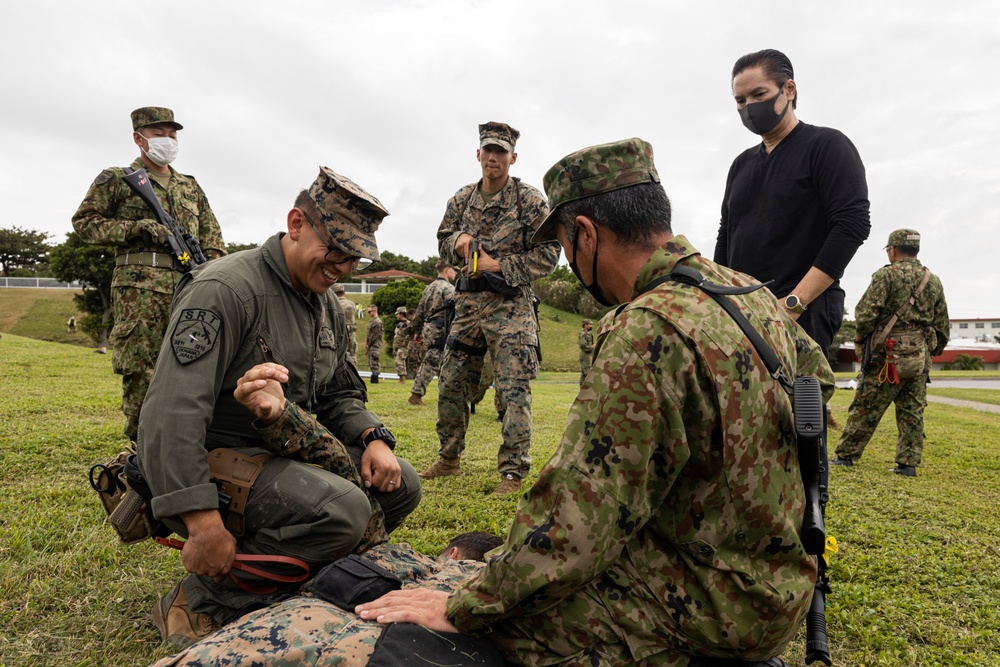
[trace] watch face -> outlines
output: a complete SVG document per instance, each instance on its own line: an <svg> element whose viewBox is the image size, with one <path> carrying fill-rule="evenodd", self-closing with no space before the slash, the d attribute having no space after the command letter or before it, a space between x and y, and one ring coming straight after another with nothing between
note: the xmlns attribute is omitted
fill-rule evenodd
<svg viewBox="0 0 1000 667"><path fill-rule="evenodd" d="M798 299L794 295L790 295L785 298L785 303L786 307L790 309L795 308L798 304Z"/></svg>

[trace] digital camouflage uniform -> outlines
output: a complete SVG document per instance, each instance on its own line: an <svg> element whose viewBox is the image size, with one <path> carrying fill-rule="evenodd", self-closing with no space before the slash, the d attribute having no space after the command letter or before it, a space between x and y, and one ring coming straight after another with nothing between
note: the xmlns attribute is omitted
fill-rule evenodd
<svg viewBox="0 0 1000 667"><path fill-rule="evenodd" d="M357 341L356 334L357 330L356 315L356 305L351 301L342 295L338 295L337 299L343 310L347 326L347 354L356 367L357 365L357 358L356 354L357 348Z"/></svg>
<svg viewBox="0 0 1000 667"><path fill-rule="evenodd" d="M165 332L172 296L182 273L163 245L145 240L142 234L131 237L139 220L151 224L155 219L153 212L122 179L125 173L122 168L112 167L100 172L71 221L83 242L114 247L117 257L112 282L112 308L114 325L110 334L113 371L123 376L122 410L126 417L125 435L133 440L136 436L138 418ZM219 225L200 186L192 176L182 174L170 167L169 182L164 186L160 175L149 172L149 180L162 207L182 228L198 240L205 255L210 260L227 254ZM138 157L130 166L134 170L146 167Z"/></svg>
<svg viewBox="0 0 1000 667"><path fill-rule="evenodd" d="M383 324L380 317L373 317L368 325L366 333L366 346L368 362L372 375L377 376L380 372L380 358L383 341Z"/></svg>
<svg viewBox="0 0 1000 667"><path fill-rule="evenodd" d="M438 346L438 341L444 334L444 303L454 298L454 286L445 278L439 277L423 291L417 307L415 316L411 324L415 332L420 331L424 341L424 355L419 367L415 374L411 393L421 396L425 395L428 384L439 372L443 348Z"/></svg>
<svg viewBox="0 0 1000 667"><path fill-rule="evenodd" d="M757 285L753 278L705 260L684 236L673 236L652 253L636 277L630 302L607 314L598 325L594 365L571 408L564 436L532 487L522 497L504 545L491 553L485 568L448 598L447 616L461 632L490 635L509 659L528 665L689 666L691 655L761 661L779 655L803 621L814 591L816 560L806 553L799 535L805 504L790 397L771 376L739 325L704 290L670 280L649 289L650 282L670 274L679 263L697 270L708 280L723 285ZM649 143L636 139L572 153L549 170L544 180L554 211L566 201L642 183L658 183ZM730 298L775 353L787 376L816 375L827 399L833 394L834 378L824 354L765 289ZM536 235L536 242L553 238L556 218L551 215Z"/></svg>
<svg viewBox="0 0 1000 667"><path fill-rule="evenodd" d="M493 386L495 378L494 373L494 367L491 354L487 353L484 357L482 371L478 383L470 403L473 408L483 401L489 388ZM494 390L493 403L499 417L504 411L501 392Z"/></svg>
<svg viewBox="0 0 1000 667"><path fill-rule="evenodd" d="M926 386L931 365L931 357L941 353L949 340L950 324L942 284L937 275L931 274L925 287L914 303L898 320L889 334L888 338L901 331L923 331L926 351L924 373L897 384L879 381L879 371L885 363L884 349L873 355L871 365L863 371L864 377L850 405L846 424L836 449L837 456L844 459L859 459L889 405L895 403L898 436L895 458L898 465L920 466L924 439L923 414L926 404ZM862 338L881 331L887 320L907 302L923 277L924 268L918 259L905 257L876 271L870 284L856 307L856 337Z"/></svg>
<svg viewBox="0 0 1000 667"><path fill-rule="evenodd" d="M594 341L593 334L585 328L582 328L578 338L578 345L580 350L579 359L581 369L580 384L583 385L585 379L591 368L594 348Z"/></svg>
<svg viewBox="0 0 1000 667"><path fill-rule="evenodd" d="M411 320L409 332L410 334L407 346L406 357L407 377L412 380L417 373L421 364L424 354L424 344L417 340L419 329L414 326Z"/></svg>
<svg viewBox="0 0 1000 667"><path fill-rule="evenodd" d="M446 348L440 370L437 431L440 442L439 455L442 459L457 460L464 450L470 402L481 375L484 353L489 350L494 361L495 385L507 407L502 427L503 442L498 453L498 467L501 474L512 474L522 479L530 471L531 413L531 393L529 381L538 375L537 324L531 300L530 282L551 273L559 257L559 246L555 242L532 247L529 240L548 210L545 200L540 191L510 176L504 187L486 202L479 191L481 181L463 187L450 199L438 233L440 257L446 262L456 265L466 264L454 251L455 243L463 232L471 235L489 255L498 261L506 283L519 289L519 296L507 297L490 291L474 292L456 291L456 309L449 336L467 349Z"/></svg>
<svg viewBox="0 0 1000 667"><path fill-rule="evenodd" d="M406 361L408 350L408 346L411 339L409 322L405 320L396 323L392 346L392 351L394 359L396 373L402 378L405 378L407 374L407 368Z"/></svg>
<svg viewBox="0 0 1000 667"><path fill-rule="evenodd" d="M312 596L297 596L251 613L176 655L161 660L152 667L341 667L366 667L382 632L388 627L372 621L365 621L352 611L344 611L333 604ZM483 566L483 562L468 560L445 560L420 554L407 545L384 543L362 554L362 558L395 574L406 588L417 585L436 590L451 590L458 582L468 579ZM425 640L412 648L417 656L425 642L445 641L439 633L424 630ZM471 656L457 656L448 664L474 664L462 660Z"/></svg>
<svg viewBox="0 0 1000 667"><path fill-rule="evenodd" d="M237 552L288 555L317 566L364 547L370 528L374 498L384 513L387 531L399 525L420 501L420 484L413 467L400 458L401 480L399 491L365 493L347 464L345 454L357 469L365 450L359 439L365 430L382 426L380 419L365 408L366 389L354 366L346 361L346 326L343 311L331 292L303 294L292 282L282 246L283 234L276 234L260 247L205 264L184 277L174 301L166 342L161 351L139 425L138 464L153 494L151 510L175 532L187 535L180 517L189 512L219 508L218 487L212 482L206 453L222 446L250 455L276 451L266 433L254 428L252 415L232 396L238 380L254 366L270 361L288 368L289 381L284 385L287 402L314 416L324 430L320 435L337 456L336 466L313 449L303 449L294 434L282 433L271 441L280 443L278 455L266 460L245 505L246 534L237 540ZM351 254L378 257L373 233L385 211L357 204L356 185L324 167L309 190L329 234L343 243ZM188 574L182 585L192 612L208 614L221 624L233 619L246 605L258 603L262 596L239 589L230 581ZM343 239L355 229L339 202L350 201L372 241ZM297 413L290 406L282 416L290 420Z"/></svg>

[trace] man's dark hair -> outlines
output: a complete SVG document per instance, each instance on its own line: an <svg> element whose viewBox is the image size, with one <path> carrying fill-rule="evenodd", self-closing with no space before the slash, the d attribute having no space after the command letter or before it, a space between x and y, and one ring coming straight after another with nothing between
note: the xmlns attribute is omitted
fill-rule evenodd
<svg viewBox="0 0 1000 667"><path fill-rule="evenodd" d="M309 194L308 190L304 189L303 188L297 196L292 207L302 210L311 218L318 223L320 217L318 208L315 202Z"/></svg>
<svg viewBox="0 0 1000 667"><path fill-rule="evenodd" d="M436 272L440 273L450 266L449 264L444 261L439 259L435 264L435 268Z"/></svg>
<svg viewBox="0 0 1000 667"><path fill-rule="evenodd" d="M654 238L671 231L671 205L664 189L660 183L644 183L571 201L560 206L557 215L558 224L563 227L570 242L575 240L575 217L582 215L614 232L620 242L627 246L644 250L652 248L655 244Z"/></svg>
<svg viewBox="0 0 1000 667"><path fill-rule="evenodd" d="M740 73L747 69L758 67L762 68L764 74L780 87L789 80L794 78L793 67L789 58L781 52L774 49L765 49L760 51L744 55L737 60L732 70L731 81ZM797 108L798 89L792 101L793 109Z"/></svg>
<svg viewBox="0 0 1000 667"><path fill-rule="evenodd" d="M476 531L459 534L446 546L443 553L448 551L453 547L458 548L462 560L471 560L484 561L485 553L501 545L504 541L497 536L486 532Z"/></svg>
<svg viewBox="0 0 1000 667"><path fill-rule="evenodd" d="M894 246L898 253L905 256L910 257L917 257L919 252L919 248L914 246L898 245L899 246Z"/></svg>

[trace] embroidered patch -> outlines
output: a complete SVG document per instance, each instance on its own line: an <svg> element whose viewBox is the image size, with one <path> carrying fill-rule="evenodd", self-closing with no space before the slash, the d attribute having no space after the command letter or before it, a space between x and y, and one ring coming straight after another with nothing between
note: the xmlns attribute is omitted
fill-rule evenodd
<svg viewBox="0 0 1000 667"><path fill-rule="evenodd" d="M171 335L171 345L176 358L183 365L196 360L213 349L218 340L222 325L221 318L211 311L203 309L184 309Z"/></svg>

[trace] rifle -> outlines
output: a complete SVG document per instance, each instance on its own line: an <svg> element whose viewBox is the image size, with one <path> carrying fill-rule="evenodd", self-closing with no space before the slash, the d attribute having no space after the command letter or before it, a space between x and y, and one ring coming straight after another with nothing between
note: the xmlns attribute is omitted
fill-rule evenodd
<svg viewBox="0 0 1000 667"><path fill-rule="evenodd" d="M869 367L871 365L873 353L872 348L872 337L875 332L870 332L862 341L862 353L860 362L861 366L859 376L858 390L860 391L864 383L866 375L866 371Z"/></svg>
<svg viewBox="0 0 1000 667"><path fill-rule="evenodd" d="M168 230L164 243L166 249L178 262L184 271L188 271L196 266L206 262L206 258L197 239L180 227L176 222L162 207L149 181L146 171L141 168L134 171L126 167L126 175L122 178L136 194L149 206L158 222Z"/></svg>
<svg viewBox="0 0 1000 667"><path fill-rule="evenodd" d="M825 521L825 509L828 499L829 473L825 423L826 413L822 400L822 392L816 377L804 376L795 379L792 394L794 425L798 443L799 463L805 489L806 503L801 536L806 553L817 557L817 580L806 622L807 630L805 663L809 665L818 660L827 665L832 665L828 644L825 613L825 595L831 592L824 555L826 548Z"/></svg>

